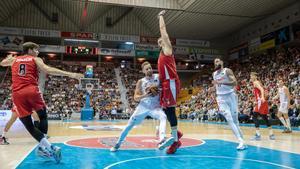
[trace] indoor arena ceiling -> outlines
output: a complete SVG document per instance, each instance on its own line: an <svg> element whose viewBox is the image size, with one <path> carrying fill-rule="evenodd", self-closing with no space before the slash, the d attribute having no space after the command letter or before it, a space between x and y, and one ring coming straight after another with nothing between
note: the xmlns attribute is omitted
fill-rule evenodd
<svg viewBox="0 0 300 169"><path fill-rule="evenodd" d="M15 19L16 15L22 15L23 9L28 7L28 4L33 5L38 12L42 15L50 17L50 6L54 6L69 20L76 26L77 31L95 32L100 32L105 29L90 26L105 15L105 22L100 22L106 25L108 17L111 17L111 26L116 27L122 27L117 29L113 29L108 33L120 34L129 33L131 28L127 28L120 24L121 20L131 19L126 15L133 15L142 25L149 34L155 36L159 35L158 28L157 13L162 9L167 9L166 20L168 32L171 36L176 37L195 39L211 39L223 37L252 23L279 11L284 8L296 2L298 0L41 0L2 0L0 8L0 25L4 27L6 23L14 23L7 21ZM39 28L48 29L53 28L41 23ZM69 28L62 25L58 29L68 31ZM137 31L131 33L137 35L146 33ZM9 24L9 26L20 25L19 24ZM120 31L123 29L130 29L127 31ZM25 22L31 22L29 20Z"/></svg>

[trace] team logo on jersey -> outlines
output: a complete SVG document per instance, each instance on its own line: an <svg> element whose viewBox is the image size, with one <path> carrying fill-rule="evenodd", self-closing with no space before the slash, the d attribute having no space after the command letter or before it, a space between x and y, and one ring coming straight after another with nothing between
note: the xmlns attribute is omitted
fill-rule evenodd
<svg viewBox="0 0 300 169"><path fill-rule="evenodd" d="M7 115L7 113L5 112L0 112L0 116L4 116L3 117Z"/></svg>

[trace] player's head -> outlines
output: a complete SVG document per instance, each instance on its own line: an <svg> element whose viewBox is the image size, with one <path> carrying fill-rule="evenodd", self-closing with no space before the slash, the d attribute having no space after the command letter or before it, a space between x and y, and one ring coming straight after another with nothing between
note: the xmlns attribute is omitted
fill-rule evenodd
<svg viewBox="0 0 300 169"><path fill-rule="evenodd" d="M39 50L39 45L35 44L37 43L29 42L25 42L23 45L23 49L24 53L37 57L35 56L38 56L39 53L38 48Z"/></svg>
<svg viewBox="0 0 300 169"><path fill-rule="evenodd" d="M279 87L280 87L284 86L284 82L283 78L279 78L278 83Z"/></svg>
<svg viewBox="0 0 300 169"><path fill-rule="evenodd" d="M214 61L215 70L219 70L223 68L223 64L224 64L222 60L220 58L216 58Z"/></svg>
<svg viewBox="0 0 300 169"><path fill-rule="evenodd" d="M161 37L158 39L158 45L161 49L162 48L164 44L163 45L163 41Z"/></svg>
<svg viewBox="0 0 300 169"><path fill-rule="evenodd" d="M150 76L148 77L152 76L153 72L152 67L150 63L146 61L146 62L143 63L141 67L142 67L142 71L145 75L146 76Z"/></svg>
<svg viewBox="0 0 300 169"><path fill-rule="evenodd" d="M257 79L257 75L259 75L255 72L251 72L250 75L250 80L252 81L256 81Z"/></svg>

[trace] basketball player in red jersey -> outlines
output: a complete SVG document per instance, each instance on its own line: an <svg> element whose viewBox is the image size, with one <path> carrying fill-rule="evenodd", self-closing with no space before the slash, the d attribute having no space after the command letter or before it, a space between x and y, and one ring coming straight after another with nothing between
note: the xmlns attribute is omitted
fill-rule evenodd
<svg viewBox="0 0 300 169"><path fill-rule="evenodd" d="M250 76L250 80L253 84L253 91L255 98L256 105L253 111L253 120L255 124L256 129L256 133L252 140L257 140L257 141L261 140L261 135L259 131L259 126L258 115L259 115L265 120L266 124L269 129L269 139L271 140L275 140L275 137L273 133L272 127L268 118L269 109L268 105L268 101L266 100L267 96L265 95L265 91L262 84L261 83L258 79L257 77L257 73L253 72L251 72Z"/></svg>
<svg viewBox="0 0 300 169"><path fill-rule="evenodd" d="M6 134L10 129L11 127L17 119L18 118L16 106L14 104L13 107L11 111L12 112L11 117L9 120L6 124L2 134L0 137L0 145L7 145L10 143L7 140ZM44 93L44 88L46 79L46 75L42 72L39 72L39 89L42 94ZM34 120L34 126L37 128L39 128L40 122L39 116L37 115L36 111L32 111L34 112L31 114ZM44 133L46 136L48 139L47 133Z"/></svg>
<svg viewBox="0 0 300 169"><path fill-rule="evenodd" d="M82 74L72 73L60 70L49 66L45 64L41 58L37 57L39 53L38 48L40 47L36 44L31 42L27 42L23 44L23 50L27 54L15 57L9 54L0 64L2 66L11 66L12 74L12 100L17 109L18 116L20 120L31 135L39 142L38 151L39 155L46 157L53 157L58 164L61 159L61 151L59 147L51 145L49 141L45 137L44 133L47 133L48 129L48 123L47 119L46 106L39 90L38 83L38 70L39 70L47 74L54 75L68 76L72 78L80 79L85 76ZM36 111L40 119L40 123L39 128L34 127L31 116L33 110Z"/></svg>
<svg viewBox="0 0 300 169"><path fill-rule="evenodd" d="M167 32L166 27L163 16L166 11L164 10L158 14L160 32L161 36L158 40L158 44L161 50L158 60L158 71L162 89L161 94L160 103L163 109L166 114L171 127L171 133L172 137L169 138L165 143L174 143L167 149L167 154L174 154L181 145L180 139L183 134L177 130L177 118L175 109L176 107L176 102L180 89L180 80L177 73L176 67L175 58L173 54L173 49ZM169 145L163 143L160 146L160 150ZM174 142L169 140L173 138Z"/></svg>

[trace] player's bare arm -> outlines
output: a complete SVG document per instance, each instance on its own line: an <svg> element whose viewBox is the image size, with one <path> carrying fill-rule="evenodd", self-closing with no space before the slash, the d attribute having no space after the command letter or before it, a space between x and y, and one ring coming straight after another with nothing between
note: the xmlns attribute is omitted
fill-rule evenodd
<svg viewBox="0 0 300 169"><path fill-rule="evenodd" d="M264 90L262 86L259 81L254 81L256 82L253 82L254 87L258 88L259 89L261 94L261 98L263 102L265 101L265 97Z"/></svg>
<svg viewBox="0 0 300 169"><path fill-rule="evenodd" d="M237 85L237 81L234 75L232 70L228 68L226 68L226 72L228 76L230 82L226 83L222 83L222 85L236 86Z"/></svg>
<svg viewBox="0 0 300 169"><path fill-rule="evenodd" d="M11 66L12 66L12 65L14 62L16 58L11 54L10 53L7 57L0 62L0 65L4 67Z"/></svg>
<svg viewBox="0 0 300 169"><path fill-rule="evenodd" d="M142 86L141 80L139 80L136 85L136 87L134 95L134 100L138 102L139 101L144 98L151 95L149 94L151 93L142 94L142 88L141 84Z"/></svg>
<svg viewBox="0 0 300 169"><path fill-rule="evenodd" d="M172 54L172 46L170 41L169 36L166 29L166 25L163 17L166 12L164 9L163 11L162 11L158 14L159 20L159 26L160 30L161 38L163 42L162 48L163 52L166 56L171 56Z"/></svg>
<svg viewBox="0 0 300 169"><path fill-rule="evenodd" d="M52 67L45 64L44 63L42 59L38 57L36 57L35 60L35 62L40 70L47 74L53 75L66 76L70 77L71 78L79 79L84 77L84 75L79 73L73 73L57 69L57 68Z"/></svg>

